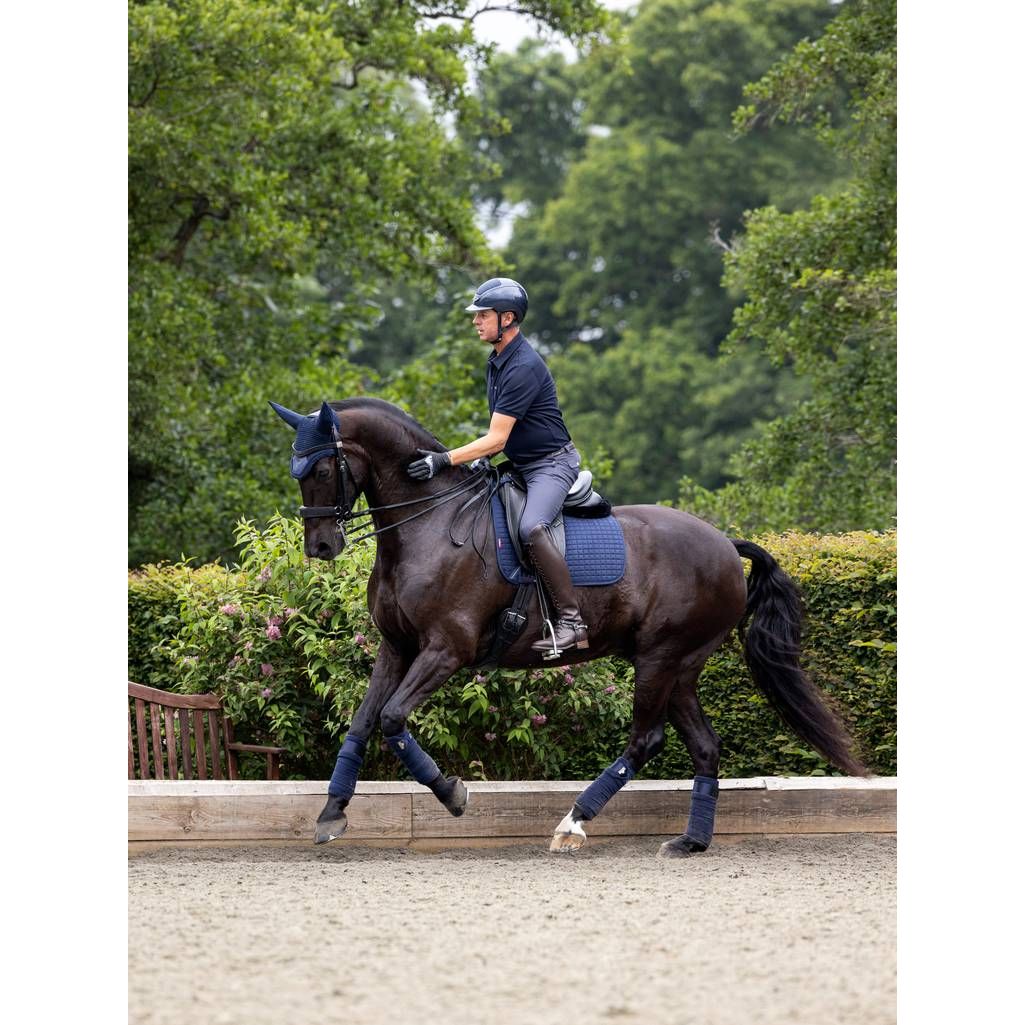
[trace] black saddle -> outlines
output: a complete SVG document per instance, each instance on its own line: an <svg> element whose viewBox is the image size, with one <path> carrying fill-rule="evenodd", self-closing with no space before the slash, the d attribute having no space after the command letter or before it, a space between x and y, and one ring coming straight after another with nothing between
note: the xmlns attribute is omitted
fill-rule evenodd
<svg viewBox="0 0 1025 1025"><path fill-rule="evenodd" d="M550 526L551 533L560 552L565 556L566 546L563 519L565 515L586 518L601 518L611 515L612 507L592 486L593 476L589 470L582 470L568 493L561 512ZM519 561L525 567L531 570L531 564L522 549L519 536L519 528L527 497L526 485L521 475L513 468L511 463L503 463L499 468L498 492L504 508L510 538Z"/></svg>

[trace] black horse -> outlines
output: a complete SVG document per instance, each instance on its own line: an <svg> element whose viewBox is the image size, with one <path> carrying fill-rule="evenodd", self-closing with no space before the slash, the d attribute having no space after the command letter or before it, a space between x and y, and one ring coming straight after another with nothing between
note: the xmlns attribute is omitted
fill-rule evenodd
<svg viewBox="0 0 1025 1025"><path fill-rule="evenodd" d="M458 669L481 664L488 654L498 618L513 600L516 589L502 578L485 543L493 530L486 507L491 478L487 470L453 467L424 483L410 480L405 470L419 449L442 450L445 446L402 410L378 399L359 398L324 405L308 417L271 404L296 431L291 474L300 481L305 525L304 552L309 558L335 559L347 544L345 528L360 493L367 498L378 550L367 590L370 613L383 638L368 689L345 737L314 839L319 844L339 837L346 828L345 809L353 792L366 743L378 722L389 745L414 778L430 788L454 816L462 814L468 793L458 777L446 777L406 730L407 717ZM587 840L583 826L644 765L664 748L666 720L677 729L693 760L695 775L687 832L660 847L662 856L683 856L707 849L713 830L721 742L698 701L697 682L705 662L735 628L743 633L746 660L755 682L791 729L835 766L851 775L867 773L853 752L851 738L800 665L801 605L796 587L767 551L750 542L733 540L687 512L651 505L614 507L626 544L626 569L618 584L577 589L581 614L589 628L590 648L566 652L557 664L568 665L615 654L631 661L635 669L632 728L623 755L583 792L555 831L551 850L573 850ZM526 630L501 657L501 666L527 669L543 664L531 647L537 630ZM469 516L478 536L474 545L454 545L454 523ZM746 582L741 556L752 562ZM485 573L481 551L492 563Z"/></svg>

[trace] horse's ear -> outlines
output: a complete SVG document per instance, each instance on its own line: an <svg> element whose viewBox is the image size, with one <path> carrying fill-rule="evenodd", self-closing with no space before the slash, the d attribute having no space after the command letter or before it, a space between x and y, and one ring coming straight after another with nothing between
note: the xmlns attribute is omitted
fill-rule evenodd
<svg viewBox="0 0 1025 1025"><path fill-rule="evenodd" d="M301 424L306 420L305 416L290 410L272 401L268 402L277 414L290 426L297 430Z"/></svg>
<svg viewBox="0 0 1025 1025"><path fill-rule="evenodd" d="M318 428L325 434L330 434L332 428L340 431L340 424L337 415L331 406L324 400L318 416Z"/></svg>

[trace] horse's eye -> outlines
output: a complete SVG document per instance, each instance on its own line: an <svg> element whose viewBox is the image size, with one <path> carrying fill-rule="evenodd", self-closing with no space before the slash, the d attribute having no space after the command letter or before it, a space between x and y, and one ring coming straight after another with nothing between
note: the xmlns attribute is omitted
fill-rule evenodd
<svg viewBox="0 0 1025 1025"><path fill-rule="evenodd" d="M331 474L329 469L325 468L317 469L316 475L317 481L325 481L329 479Z"/></svg>

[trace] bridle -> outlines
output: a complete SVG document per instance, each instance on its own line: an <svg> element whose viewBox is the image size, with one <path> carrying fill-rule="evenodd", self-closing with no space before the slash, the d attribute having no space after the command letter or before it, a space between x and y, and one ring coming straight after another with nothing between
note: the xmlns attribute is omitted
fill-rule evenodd
<svg viewBox="0 0 1025 1025"><path fill-rule="evenodd" d="M299 513L304 520L334 517L337 530L346 544L355 543L388 531L411 521L477 487L481 482L497 476L497 472L489 467L474 471L469 478L446 490L408 501L373 507L357 513L352 508L359 496L355 487L355 479L347 461L342 440L337 428L332 425L333 449L326 449L322 443L300 451L293 442L292 450L295 457L307 457L316 453L333 454L336 460L337 476L336 500L334 506L299 506ZM431 503L427 508L387 526L367 532L354 538L346 539L345 524L371 517L374 513L423 504ZM460 508L461 513L486 494L490 498L493 488L489 487L474 495ZM351 499L346 483L346 476L354 483ZM453 537L453 544L463 545Z"/></svg>
<svg viewBox="0 0 1025 1025"><path fill-rule="evenodd" d="M355 493L350 500L346 483L346 476L354 481L345 454L342 440L336 427L332 426L332 438L334 446L333 453L336 459L337 479L336 501L334 506L300 506L299 513L304 520L335 517L337 532L345 539L344 523L352 521L356 517L352 510L352 506L358 497ZM303 450L298 450L293 442L292 449L295 457L305 457L320 452L327 454L332 450L324 449L322 444Z"/></svg>

